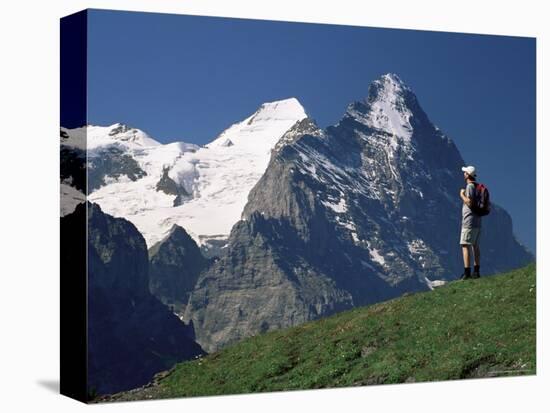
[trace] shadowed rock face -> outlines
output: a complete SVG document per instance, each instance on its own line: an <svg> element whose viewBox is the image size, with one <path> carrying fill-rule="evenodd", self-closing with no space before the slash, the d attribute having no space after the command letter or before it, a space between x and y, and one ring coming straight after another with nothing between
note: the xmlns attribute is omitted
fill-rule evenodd
<svg viewBox="0 0 550 413"><path fill-rule="evenodd" d="M172 195L176 195L173 204L174 207L181 205L186 199L190 199L191 196L185 189L182 185L178 185L173 179L169 177L169 168L163 168L163 173L159 181L156 186L156 191L161 191L167 194Z"/></svg>
<svg viewBox="0 0 550 413"><path fill-rule="evenodd" d="M79 204L73 213L61 218L62 236L69 242L75 236L73 222L87 212L88 230L88 390L100 394L106 394L134 388L149 382L155 373L170 368L177 362L189 359L204 353L201 348L193 339L194 335L192 326L185 325L149 292L148 257L144 239L130 222L104 214L96 204Z"/></svg>
<svg viewBox="0 0 550 413"><path fill-rule="evenodd" d="M149 285L150 291L176 314L183 315L190 293L194 288L199 275L208 265L209 261L203 256L198 246L182 227L175 225L166 237L149 250Z"/></svg>
<svg viewBox="0 0 550 413"><path fill-rule="evenodd" d="M429 121L412 91L394 75L386 75L372 83L366 99L349 105L341 121L325 130L320 130L310 118L299 121L276 144L266 171L250 193L241 220L232 229L224 255L208 270L202 273L189 300L184 319L194 321L198 341L209 352L242 338L272 329L294 325L354 306L364 305L397 296L405 292L427 289L426 278L455 279L462 271L459 241L461 202L457 194L464 183L460 169L464 162L454 143ZM483 224L483 273L489 274L521 266L533 258L514 238L510 216L496 205Z"/></svg>
<svg viewBox="0 0 550 413"><path fill-rule="evenodd" d="M145 171L143 171L135 160L121 148L116 146L110 146L94 151L93 156L89 154L88 163L88 190L91 192L105 185L105 179L117 179L123 176L127 176L131 181L135 181L147 175Z"/></svg>

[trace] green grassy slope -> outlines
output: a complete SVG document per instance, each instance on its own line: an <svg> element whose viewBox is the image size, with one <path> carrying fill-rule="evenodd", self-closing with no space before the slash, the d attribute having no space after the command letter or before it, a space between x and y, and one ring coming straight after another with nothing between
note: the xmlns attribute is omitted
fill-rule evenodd
<svg viewBox="0 0 550 413"><path fill-rule="evenodd" d="M272 332L246 339L228 348L200 359L179 364L166 375L147 387L108 397L102 400L123 400L210 395L391 383L413 382L527 374L535 374L536 316L535 264L505 274L473 280L452 282L431 292L414 294L367 307L358 308L296 327Z"/></svg>

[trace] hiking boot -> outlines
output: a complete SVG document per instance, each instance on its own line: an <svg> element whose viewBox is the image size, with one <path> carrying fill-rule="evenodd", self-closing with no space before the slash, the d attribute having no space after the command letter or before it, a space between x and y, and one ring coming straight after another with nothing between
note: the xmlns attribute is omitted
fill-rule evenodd
<svg viewBox="0 0 550 413"><path fill-rule="evenodd" d="M460 276L459 280L466 280L474 278L472 276L472 275L465 273L464 273Z"/></svg>

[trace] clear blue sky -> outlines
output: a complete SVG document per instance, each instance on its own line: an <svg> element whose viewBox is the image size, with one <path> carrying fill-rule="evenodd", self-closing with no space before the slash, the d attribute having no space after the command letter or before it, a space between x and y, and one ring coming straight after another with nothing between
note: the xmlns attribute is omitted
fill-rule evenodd
<svg viewBox="0 0 550 413"><path fill-rule="evenodd" d="M261 103L295 96L321 127L335 124L341 118L348 103L365 97L370 81L387 72L397 73L414 91L431 120L454 140L467 164L478 166L480 180L489 186L494 201L505 207L512 216L516 235L531 251L535 252L536 46L533 38L472 35L419 31L189 16L92 10L89 16L88 123L103 125L121 122L144 130L162 143L180 140L201 144L209 142L227 127L253 113Z"/></svg>

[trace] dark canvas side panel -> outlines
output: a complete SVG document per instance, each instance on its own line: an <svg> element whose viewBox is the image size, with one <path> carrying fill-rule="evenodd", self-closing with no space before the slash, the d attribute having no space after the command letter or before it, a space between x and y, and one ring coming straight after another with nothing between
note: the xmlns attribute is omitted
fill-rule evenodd
<svg viewBox="0 0 550 413"><path fill-rule="evenodd" d="M83 402L88 400L87 377L87 315L86 220L85 205L79 201L84 200L87 192L86 173L86 136L84 132L78 143L73 142L69 143L63 128L78 128L86 125L87 103L86 93L87 63L87 10L60 19L60 160L61 200L60 235L61 239L60 252L60 393Z"/></svg>

